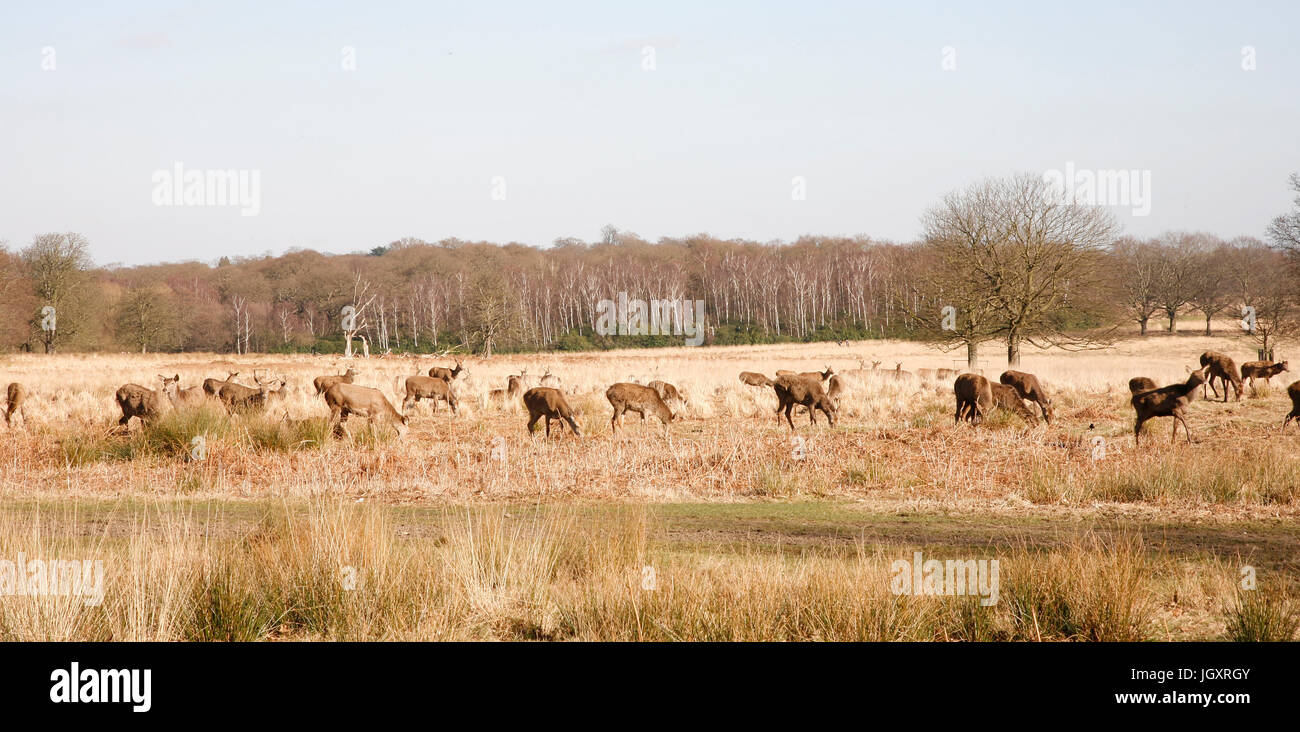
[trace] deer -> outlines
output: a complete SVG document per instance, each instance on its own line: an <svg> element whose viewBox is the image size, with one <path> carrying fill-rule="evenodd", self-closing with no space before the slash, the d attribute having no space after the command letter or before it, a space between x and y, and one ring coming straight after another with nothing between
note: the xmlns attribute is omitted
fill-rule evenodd
<svg viewBox="0 0 1300 732"><path fill-rule="evenodd" d="M175 409L199 406L208 402L209 396L200 385L182 389L179 384L179 377L177 375L171 378L163 378L162 391L168 398L173 408Z"/></svg>
<svg viewBox="0 0 1300 732"><path fill-rule="evenodd" d="M448 382L455 380L464 370L461 358L454 359L455 364L455 368L449 368L437 366L431 367L428 371L429 377L441 379Z"/></svg>
<svg viewBox="0 0 1300 732"><path fill-rule="evenodd" d="M545 387L558 388L560 385L560 379L552 373L548 367L540 381L540 385Z"/></svg>
<svg viewBox="0 0 1300 732"><path fill-rule="evenodd" d="M115 393L115 399L122 413L118 423L120 427L128 427L130 419L135 416L143 425L147 425L158 417L162 411L162 402L159 397L159 391L150 389L133 383L128 383L119 388ZM168 378L159 374L159 378L165 386L168 382ZM172 380L179 381L178 374Z"/></svg>
<svg viewBox="0 0 1300 732"><path fill-rule="evenodd" d="M1143 424L1150 419L1155 417L1172 416L1174 421L1171 444L1176 440L1177 427L1179 423L1183 424L1189 446L1191 444L1190 431L1185 421L1184 415L1187 407L1195 398L1197 389L1204 385L1211 366L1207 365L1198 370L1192 371L1186 383L1172 385L1134 394L1131 401L1136 413L1135 432L1135 445L1140 445L1140 435Z"/></svg>
<svg viewBox="0 0 1300 732"><path fill-rule="evenodd" d="M960 373L957 369L941 368L935 369L937 379L943 380L950 379L955 379Z"/></svg>
<svg viewBox="0 0 1300 732"><path fill-rule="evenodd" d="M739 375L739 379L744 384L751 386L763 387L772 385L772 380L762 374L754 372L742 371Z"/></svg>
<svg viewBox="0 0 1300 732"><path fill-rule="evenodd" d="M228 381L222 385L218 393L218 397L230 411L244 411L259 410L265 407L272 396L283 398L287 379L282 376L278 379L264 382L259 374L255 370L254 377L257 387L251 387Z"/></svg>
<svg viewBox="0 0 1300 732"><path fill-rule="evenodd" d="M778 413L783 410L791 431L795 430L791 416L794 405L801 404L807 409L812 424L816 425L815 410L820 409L825 415L831 427L835 426L837 408L822 388L820 379L803 378L798 376L780 376L772 384L779 402Z"/></svg>
<svg viewBox="0 0 1300 732"><path fill-rule="evenodd" d="M1050 425L1054 417L1054 410L1052 401L1034 374L1013 370L1007 370L1000 375L999 380L1001 384L1011 387L1021 399L1037 404L1045 423Z"/></svg>
<svg viewBox="0 0 1300 732"><path fill-rule="evenodd" d="M660 380L655 380L646 385L653 389L666 404L674 401L683 406L687 405L687 400L683 394L671 383Z"/></svg>
<svg viewBox="0 0 1300 732"><path fill-rule="evenodd" d="M355 376L359 375L355 368L349 366L344 374L338 375L328 375L315 377L313 383L316 395L320 397L330 387L338 383L346 383L350 384L354 383Z"/></svg>
<svg viewBox="0 0 1300 732"><path fill-rule="evenodd" d="M631 411L639 414L643 422L648 414L659 418L666 431L668 426L672 421L681 419L679 415L673 413L656 390L648 386L623 382L618 382L606 389L605 395L614 410L611 420L611 431L616 434L622 426L622 418L625 413Z"/></svg>
<svg viewBox="0 0 1300 732"><path fill-rule="evenodd" d="M1228 402L1228 384L1231 383L1234 389L1236 400L1240 400L1243 392L1243 382L1235 362L1228 356L1218 352L1209 351L1202 353L1199 360L1203 370L1208 369L1207 383L1217 399L1218 392L1214 384L1215 379L1222 380L1224 389L1223 402Z"/></svg>
<svg viewBox="0 0 1300 732"><path fill-rule="evenodd" d="M1240 373L1243 380L1248 379L1253 393L1255 390L1255 379L1260 378L1264 379L1266 384L1271 384L1271 378L1279 373L1289 371L1288 360L1279 362L1255 361L1243 363L1240 368Z"/></svg>
<svg viewBox="0 0 1300 732"><path fill-rule="evenodd" d="M14 382L7 385L6 396L5 420L7 426L12 426L12 418L15 413L19 414L22 418L23 425L26 426L27 422L25 411L24 404L28 396L28 390L20 383Z"/></svg>
<svg viewBox="0 0 1300 732"><path fill-rule="evenodd" d="M1288 385L1287 392L1292 404L1292 408L1290 412L1284 420L1282 427L1282 432L1285 433L1286 427L1292 419L1300 420L1300 380Z"/></svg>
<svg viewBox="0 0 1300 732"><path fill-rule="evenodd" d="M902 363L899 361L893 371L885 371L884 373L897 380L906 381L916 378L911 372L902 370Z"/></svg>
<svg viewBox="0 0 1300 732"><path fill-rule="evenodd" d="M778 377L787 376L797 376L803 378L808 378L817 379L820 383L829 380L835 373L832 367L827 365L823 371L796 372L788 370L779 370L775 373Z"/></svg>
<svg viewBox="0 0 1300 732"><path fill-rule="evenodd" d="M564 424L568 424L573 434L581 437L580 426L574 417L574 412L558 389L550 387L534 387L524 393L523 401L529 412L529 420L527 426L528 433L531 437L534 431L534 427L538 420L545 416L546 437L550 438L551 420L559 420L561 432Z"/></svg>
<svg viewBox="0 0 1300 732"><path fill-rule="evenodd" d="M203 391L209 396L214 397L218 397L222 386L232 382L233 378L241 372L229 372L225 380L214 378L208 378L203 381Z"/></svg>
<svg viewBox="0 0 1300 732"><path fill-rule="evenodd" d="M954 381L954 392L956 403L954 423L959 423L964 419L978 425L985 415L992 407L994 403L991 384L984 376L977 374L960 374Z"/></svg>
<svg viewBox="0 0 1300 732"><path fill-rule="evenodd" d="M1145 391L1150 391L1159 388L1157 383L1153 380L1147 377L1140 376L1131 378L1127 384L1132 395L1135 395Z"/></svg>
<svg viewBox="0 0 1300 732"><path fill-rule="evenodd" d="M992 406L1017 414L1031 426L1036 426L1038 422L1038 415L1025 406L1024 400L1017 389L1011 385L989 382L992 399ZM1045 414L1044 421L1049 421Z"/></svg>
<svg viewBox="0 0 1300 732"><path fill-rule="evenodd" d="M383 419L392 423L399 437L406 435L409 418L396 410L382 392L377 389L341 382L330 387L322 394L331 411L329 421L334 435L342 437L351 435L346 426L347 417L354 415L365 418L370 425L377 419Z"/></svg>
<svg viewBox="0 0 1300 732"><path fill-rule="evenodd" d="M429 399L432 403L432 411L436 413L439 400L446 401L454 414L458 414L458 401L448 381L441 378L416 375L405 379L405 397L402 403L402 411L408 411L422 399Z"/></svg>

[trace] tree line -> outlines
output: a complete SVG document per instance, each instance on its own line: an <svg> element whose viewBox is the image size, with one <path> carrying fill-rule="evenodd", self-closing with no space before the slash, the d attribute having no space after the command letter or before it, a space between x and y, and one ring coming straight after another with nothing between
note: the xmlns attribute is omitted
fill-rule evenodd
<svg viewBox="0 0 1300 732"><path fill-rule="evenodd" d="M1226 240L1207 233L1171 232L1148 238L1125 237L1105 209L1052 200L1039 177L1024 175L984 181L952 194L926 212L918 241L898 243L867 237L804 236L792 242L761 242L700 235L651 241L606 225L597 241L558 239L550 247L406 238L360 253L333 255L298 249L280 255L120 267L95 266L86 237L77 233L44 233L15 251L0 243L0 348L7 350L93 350L340 353L353 346L367 353L492 352L672 345L680 336L607 336L594 331L597 304L606 299L704 300L708 344L729 344L898 337L926 340L943 349L965 347L972 360L981 343L1002 341L1013 364L1023 343L1069 348L1102 347L1127 325L1142 333L1176 330L1180 319L1194 318L1207 333L1214 319L1243 318L1242 332L1267 349L1296 332L1300 313L1300 175L1290 179L1297 196L1295 210L1273 220L1263 239L1246 236Z"/></svg>

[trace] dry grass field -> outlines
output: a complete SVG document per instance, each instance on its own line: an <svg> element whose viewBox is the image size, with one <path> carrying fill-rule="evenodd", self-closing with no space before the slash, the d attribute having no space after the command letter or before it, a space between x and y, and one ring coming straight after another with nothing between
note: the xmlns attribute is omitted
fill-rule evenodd
<svg viewBox="0 0 1300 732"><path fill-rule="evenodd" d="M335 357L175 355L11 355L0 359L0 380L28 386L25 419L0 435L0 556L93 557L106 562L104 602L86 607L79 599L0 596L0 639L839 639L982 640L1272 639L1295 637L1300 568L1300 428L1281 435L1291 374L1229 403L1198 401L1188 411L1194 445L1169 441L1170 419L1155 419L1135 449L1127 380L1142 374L1164 385L1182 381L1205 349L1253 360L1247 341L1225 337L1155 336L1098 352L1026 352L1020 369L1037 374L1056 401L1056 422L1031 428L1013 414L997 413L980 426L953 423L952 382L870 376L865 389L842 399L836 427L797 414L794 433L774 415L774 391L740 384L738 372L870 368L959 368L949 355L905 342L668 349L469 358L456 385L460 413L422 401L410 412L410 434L352 423L351 438L332 438L311 378L344 370ZM255 369L288 378L288 394L261 414L230 416L218 408L170 412L148 428L118 429L114 391L128 381L157 389L160 374L179 374L186 388L237 369L248 384ZM890 593L890 563L917 550L937 558L1001 560L1001 600L989 609L966 597L905 597ZM536 378L550 368L579 415L583 436L527 434L521 404L491 404L487 394L523 369ZM615 381L673 382L689 399L669 428L628 415L624 433L611 435L605 389ZM449 360L357 359L357 384L381 388L400 409L400 379ZM1002 360L990 347L984 373L996 382ZM1244 566L1258 574L1258 590L1240 590ZM193 438L203 437L205 453L192 453Z"/></svg>

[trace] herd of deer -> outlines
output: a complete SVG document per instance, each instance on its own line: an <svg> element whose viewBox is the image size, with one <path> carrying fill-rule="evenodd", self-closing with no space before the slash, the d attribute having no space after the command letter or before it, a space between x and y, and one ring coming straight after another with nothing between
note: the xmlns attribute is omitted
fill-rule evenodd
<svg viewBox="0 0 1300 732"><path fill-rule="evenodd" d="M1054 417L1053 402L1035 375L1013 370L1004 371L996 384L977 372L960 372L950 369L920 369L914 374L900 368L881 370L877 360L869 370L862 361L859 369L837 373L828 365L824 371L799 372L778 370L774 379L757 372L740 372L739 381L753 387L772 387L778 399L777 411L794 431L792 412L797 405L806 409L813 425L819 409L833 428L841 400L877 379L934 381L952 378L956 407L953 421L978 424L995 408L1015 413L1033 426L1041 419L1050 425ZM458 402L453 384L465 371L458 358L454 367L433 366L427 373L399 378L398 392L405 394L400 413L379 389L353 384L358 372L350 367L342 374L315 377L313 385L330 410L330 429L337 435L348 436L346 422L350 416L391 422L401 436L410 422L405 413L422 399L430 400L435 411L442 400L457 414ZM1128 382L1135 414L1135 442L1139 442L1143 424L1154 417L1173 417L1173 440L1181 423L1190 445L1191 439L1184 413L1199 389L1203 399L1207 388L1218 398L1221 384L1225 403L1229 398L1229 386L1239 401L1247 381L1254 390L1257 378L1269 382L1272 377L1289 370L1287 362L1252 361L1238 366L1226 354L1210 351L1200 355L1201 369L1191 370L1187 382L1161 387L1148 377L1135 377ZM232 412L256 411L285 396L286 376L264 379L256 370L252 387L233 381L240 372L228 372L225 379L207 378L200 387L180 388L180 377L159 375L160 388L155 390L136 384L125 384L114 393L121 415L118 425L126 429L132 417L147 423L162 414L164 402L177 409L218 402ZM577 415L560 389L560 380L548 369L536 387L526 371L507 377L506 387L489 391L487 399L501 404L519 398L530 414L526 429L531 436L538 421L545 417L545 433L549 437L552 420L581 436ZM617 434L627 412L658 418L666 431L669 423L682 418L669 404L685 405L687 400L672 383L658 380L647 383L618 382L604 392L613 410L610 429ZM21 383L9 383L6 392L5 420L8 425L16 413L26 419L23 407L29 393ZM1283 432L1292 419L1300 421L1300 384L1297 380L1287 389L1293 407L1282 423ZM1026 401L1037 406L1038 414L1026 406Z"/></svg>

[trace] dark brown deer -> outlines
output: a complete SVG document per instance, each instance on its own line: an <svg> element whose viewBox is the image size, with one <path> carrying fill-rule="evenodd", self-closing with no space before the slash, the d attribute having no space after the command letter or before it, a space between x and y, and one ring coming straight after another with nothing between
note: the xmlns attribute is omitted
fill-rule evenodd
<svg viewBox="0 0 1300 732"><path fill-rule="evenodd" d="M153 421L161 414L163 402L160 398L160 392L135 384L128 383L119 388L114 395L122 414L118 425L122 427L127 427L131 418L135 416L142 424L147 424ZM165 385L169 378L159 374L159 378ZM178 376L174 376L173 380L178 380Z"/></svg>
<svg viewBox="0 0 1300 732"><path fill-rule="evenodd" d="M1018 390L1011 385L989 382L992 399L992 405L997 408L1012 412L1018 415L1031 426L1036 426L1038 422L1038 416L1026 406Z"/></svg>
<svg viewBox="0 0 1300 732"><path fill-rule="evenodd" d="M330 387L339 383L345 383L352 384L358 373L353 367L349 367L343 375L329 375L316 377L313 381L316 395L321 395Z"/></svg>
<svg viewBox="0 0 1300 732"><path fill-rule="evenodd" d="M574 413L559 390L551 387L534 387L524 393L523 402L529 411L528 434L532 436L534 426L540 418L545 417L546 435L549 439L552 419L560 421L560 430L567 422L574 435L581 436L580 426L574 418Z"/></svg>
<svg viewBox="0 0 1300 732"><path fill-rule="evenodd" d="M1197 389L1204 385L1210 365L1199 370L1193 371L1185 383L1172 385L1138 393L1132 397L1131 402L1136 412L1135 433L1135 444L1140 444L1140 435L1143 424L1150 419L1155 417L1172 416L1174 421L1171 443L1176 439L1177 427L1179 423L1183 424L1189 446L1191 444L1190 431L1185 421L1184 415L1187 407L1195 398Z"/></svg>
<svg viewBox="0 0 1300 732"><path fill-rule="evenodd" d="M458 414L458 402L448 380L436 377L412 376L405 379L405 397L402 403L402 411L408 411L422 399L429 399L432 403L432 411L436 413L439 401L446 401L454 414Z"/></svg>
<svg viewBox="0 0 1300 732"><path fill-rule="evenodd" d="M1215 379L1222 381L1224 389L1223 400L1226 404L1228 400L1228 384L1231 383L1234 389L1236 400L1240 400L1243 392L1243 382L1235 362L1228 356L1218 352L1208 351L1201 354L1199 361L1204 371L1208 367L1207 382L1215 397L1218 398L1218 391L1215 387Z"/></svg>
<svg viewBox="0 0 1300 732"><path fill-rule="evenodd" d="M820 409L825 415L831 427L835 426L837 408L822 388L820 379L808 378L796 376L779 376L772 384L779 402L778 413L783 411L791 430L795 430L791 416L791 412L796 404L803 405L807 410L812 424L816 423L815 410Z"/></svg>
<svg viewBox="0 0 1300 732"><path fill-rule="evenodd" d="M1034 374L1012 370L1008 370L1001 374L999 380L1003 385L1010 386L1018 394L1020 398L1037 404L1045 422L1050 425L1054 417L1054 410L1052 401Z"/></svg>
<svg viewBox="0 0 1300 732"><path fill-rule="evenodd" d="M650 387L631 383L621 382L613 385L606 390L605 394L614 411L611 420L611 431L616 434L622 426L622 417L628 411L640 414L643 423L647 415L657 417L666 428L673 421L679 419L665 403L656 390Z"/></svg>
<svg viewBox="0 0 1300 732"><path fill-rule="evenodd" d="M448 382L455 380L464 371L461 359L455 359L455 368L449 368L437 366L429 368L428 373L429 377L441 379Z"/></svg>
<svg viewBox="0 0 1300 732"><path fill-rule="evenodd" d="M24 426L27 424L24 405L28 395L27 389L20 383L14 382L7 385L6 398L5 418L7 426L12 426L12 418L15 413L21 415Z"/></svg>
<svg viewBox="0 0 1300 732"><path fill-rule="evenodd" d="M740 381L746 385L764 387L772 385L772 380L762 374L754 372L742 371L739 376Z"/></svg>
<svg viewBox="0 0 1300 732"><path fill-rule="evenodd" d="M1240 368L1240 373L1243 380L1248 380L1253 392L1255 388L1255 379L1260 378L1264 379L1267 385L1271 383L1271 378L1282 372L1289 372L1288 361L1275 362L1263 361L1244 362Z"/></svg>
<svg viewBox="0 0 1300 732"><path fill-rule="evenodd" d="M232 382L233 378L239 374L239 372L228 372L228 376L224 380L215 378L208 378L203 381L203 389L206 394L213 397L218 397L222 386Z"/></svg>
<svg viewBox="0 0 1300 732"><path fill-rule="evenodd" d="M1284 420L1282 427L1283 434L1287 426L1292 419L1300 420L1300 380L1288 385L1287 392L1292 404L1292 408L1290 412Z"/></svg>
<svg viewBox="0 0 1300 732"><path fill-rule="evenodd" d="M1159 388L1157 383L1153 380L1147 377L1140 376L1131 378L1128 383L1131 394L1135 395L1142 392L1153 390Z"/></svg>
<svg viewBox="0 0 1300 732"><path fill-rule="evenodd" d="M958 423L964 419L978 425L994 405L991 383L980 374L959 374L954 383L954 392L956 403L954 422Z"/></svg>
<svg viewBox="0 0 1300 732"><path fill-rule="evenodd" d="M367 419L368 423L373 424L377 418L391 422L400 437L406 433L409 422L408 417L398 412L380 390L347 383L338 383L328 388L324 393L323 397L331 412L329 423L333 434L342 437L351 435L346 426L347 419L353 415Z"/></svg>

